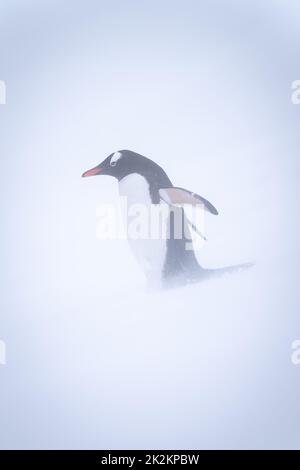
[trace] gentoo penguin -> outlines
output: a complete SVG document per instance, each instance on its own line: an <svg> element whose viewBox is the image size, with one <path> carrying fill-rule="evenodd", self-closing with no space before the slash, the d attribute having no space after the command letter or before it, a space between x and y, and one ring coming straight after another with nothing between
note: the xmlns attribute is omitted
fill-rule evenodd
<svg viewBox="0 0 300 470"><path fill-rule="evenodd" d="M127 204L129 208L135 204L139 204L152 209L163 205L168 207L166 228L168 232L168 237L162 236L158 238L142 240L135 237L128 237L132 250L151 284L167 287L182 285L212 277L216 275L250 266L250 264L245 264L216 269L205 269L200 266L196 258L189 231L189 225L196 230L195 226L187 221L182 205L187 204L194 205L201 204L203 209L217 216L218 212L210 202L197 194L179 187L174 187L166 173L158 164L148 158L129 150L121 150L111 154L99 165L83 173L82 177L98 175L107 175L115 177L119 183L119 195L127 198ZM178 219L181 230L178 237ZM189 249L186 248L189 242Z"/></svg>

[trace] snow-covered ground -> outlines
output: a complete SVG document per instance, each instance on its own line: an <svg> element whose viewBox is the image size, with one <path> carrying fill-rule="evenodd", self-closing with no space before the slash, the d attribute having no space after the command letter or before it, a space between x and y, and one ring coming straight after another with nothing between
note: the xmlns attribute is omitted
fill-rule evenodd
<svg viewBox="0 0 300 470"><path fill-rule="evenodd" d="M1 447L144 448L285 447L298 446L299 390L299 367L291 364L291 343L299 333L298 315L290 299L299 297L290 285L290 274L273 274L272 270L256 268L249 272L166 293L149 294L137 285L124 284L123 288L110 289L101 282L96 292L48 291L44 295L18 299L6 308L4 330L7 343L8 364L1 372Z"/></svg>
<svg viewBox="0 0 300 470"><path fill-rule="evenodd" d="M299 407L300 367L291 362L293 340L300 339L298 271L299 267L299 106L291 104L291 82L300 78L294 57L299 57L300 41L298 22L300 11L295 2L243 2L169 2L147 5L130 1L131 9L118 2L76 2L64 7L54 2L21 2L14 0L0 6L2 73L7 85L7 104L0 107L2 246L0 337L6 344L7 365L0 365L0 448L300 448ZM80 173L102 161L110 152L127 147L151 158L164 167L173 182L207 197L219 210L220 216L205 216L207 241L199 254L199 261L208 268L250 261L255 262L253 269L181 289L162 292L150 292L125 240L97 240L97 206L102 202L118 204L117 183L107 176L81 180Z"/></svg>

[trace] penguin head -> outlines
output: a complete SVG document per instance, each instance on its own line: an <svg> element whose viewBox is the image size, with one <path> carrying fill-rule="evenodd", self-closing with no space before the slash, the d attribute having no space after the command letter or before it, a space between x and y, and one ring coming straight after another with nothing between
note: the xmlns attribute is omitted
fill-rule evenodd
<svg viewBox="0 0 300 470"><path fill-rule="evenodd" d="M85 177L99 175L107 175L112 176L119 180L131 174L136 173L141 174L149 180L163 175L166 177L165 173L160 166L151 160L139 154L129 150L121 150L111 154L101 163L97 166L83 173L82 177Z"/></svg>
<svg viewBox="0 0 300 470"><path fill-rule="evenodd" d="M97 166L83 173L82 177L85 177L99 175L107 175L112 176L119 180L133 173L144 173L147 169L147 165L146 161L152 162L144 157L134 152L127 150L120 150L122 151L117 151L111 154L101 163Z"/></svg>

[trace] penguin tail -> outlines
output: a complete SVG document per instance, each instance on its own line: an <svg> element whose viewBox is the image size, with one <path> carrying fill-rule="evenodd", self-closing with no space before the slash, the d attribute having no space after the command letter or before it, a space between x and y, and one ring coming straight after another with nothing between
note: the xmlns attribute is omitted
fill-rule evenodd
<svg viewBox="0 0 300 470"><path fill-rule="evenodd" d="M220 268L210 269L204 269L202 270L202 274L203 278L205 278L209 279L213 277L218 277L223 275L242 271L246 269L252 268L255 264L251 262L247 262L249 263L246 263L230 266Z"/></svg>
<svg viewBox="0 0 300 470"><path fill-rule="evenodd" d="M250 262L246 263L230 266L220 268L208 269L202 267L198 264L195 270L195 265L191 274L187 276L183 272L174 276L168 276L164 279L163 284L163 288L169 289L174 288L182 287L188 284L192 284L204 281L208 281L214 278L221 277L224 275L236 273L250 268L254 266L254 263Z"/></svg>

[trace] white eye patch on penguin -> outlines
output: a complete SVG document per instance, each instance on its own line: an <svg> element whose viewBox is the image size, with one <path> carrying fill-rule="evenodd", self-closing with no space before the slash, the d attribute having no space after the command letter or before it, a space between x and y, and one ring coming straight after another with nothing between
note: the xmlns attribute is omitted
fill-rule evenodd
<svg viewBox="0 0 300 470"><path fill-rule="evenodd" d="M122 157L122 153L118 151L116 152L115 152L111 158L110 162L110 166L114 167L114 165L115 167L117 163Z"/></svg>
<svg viewBox="0 0 300 470"><path fill-rule="evenodd" d="M130 150L121 150L111 154L99 165L85 172L82 176L108 175L118 179L120 196L127 198L129 205L140 204L149 208L165 203L170 206L168 228L170 236L154 240L150 238L143 241L128 237L129 244L135 256L150 282L154 280L164 287L173 287L209 278L216 275L250 267L250 263L214 269L205 269L198 263L193 246L183 230L183 236L179 239L175 234L175 227L173 207L179 206L176 210L181 211L183 223L191 226L201 237L206 239L187 218L183 206L188 205L194 206L201 205L203 209L214 215L218 214L217 210L208 200L193 192L180 187L175 187L163 168L150 159ZM189 250L185 247L189 241Z"/></svg>

